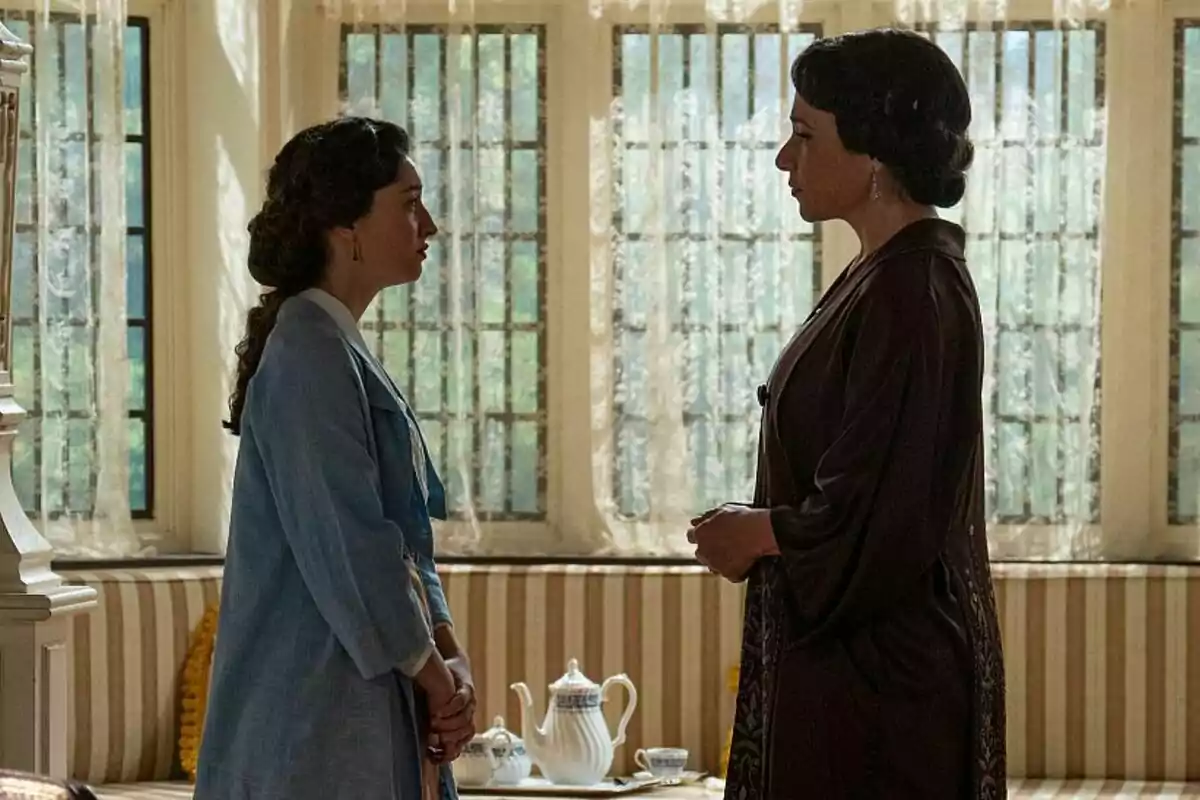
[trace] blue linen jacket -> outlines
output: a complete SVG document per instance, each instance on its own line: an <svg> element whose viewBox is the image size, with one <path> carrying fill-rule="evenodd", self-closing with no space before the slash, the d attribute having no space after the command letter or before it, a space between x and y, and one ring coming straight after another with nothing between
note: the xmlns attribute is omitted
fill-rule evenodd
<svg viewBox="0 0 1200 800"><path fill-rule="evenodd" d="M434 563L431 518L445 518L445 496L412 412L380 364L367 349L348 311L329 295L309 293L285 301L248 391L234 481L230 530L209 701L200 754L195 797L199 800L420 800L420 709L411 679L432 652L432 631L422 612L406 560L416 561L435 625L452 621ZM442 769L442 800L457 798L448 765Z"/></svg>

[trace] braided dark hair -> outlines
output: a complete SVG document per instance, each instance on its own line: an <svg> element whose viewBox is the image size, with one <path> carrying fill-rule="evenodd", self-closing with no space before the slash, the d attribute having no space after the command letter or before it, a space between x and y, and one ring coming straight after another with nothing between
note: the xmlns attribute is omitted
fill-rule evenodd
<svg viewBox="0 0 1200 800"><path fill-rule="evenodd" d="M361 117L345 117L308 128L295 135L280 151L270 169L263 206L249 223L249 273L266 288L257 305L248 312L245 335L236 348L237 368L235 387L229 399L229 418L223 426L238 436L249 383L257 369L281 305L286 299L318 284L323 279L327 258L325 234L333 228L350 226L369 212L376 191L394 182L410 147L408 133L390 122Z"/></svg>
<svg viewBox="0 0 1200 800"><path fill-rule="evenodd" d="M916 33L895 29L876 29L817 40L798 56L791 67L792 82L798 94L813 107L833 114L842 143L850 151L865 154L885 165L912 201L946 208L955 205L965 193L965 174L973 159L974 148L967 134L972 115L969 91L957 67L937 45Z"/></svg>

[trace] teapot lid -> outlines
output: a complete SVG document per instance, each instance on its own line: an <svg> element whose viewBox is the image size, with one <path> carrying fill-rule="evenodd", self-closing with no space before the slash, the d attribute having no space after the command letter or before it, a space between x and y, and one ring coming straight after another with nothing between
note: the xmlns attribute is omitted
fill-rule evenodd
<svg viewBox="0 0 1200 800"><path fill-rule="evenodd" d="M579 669L577 658L572 658L568 660L567 672L550 686L551 691L556 693L561 691L578 692L598 690L599 686L584 675Z"/></svg>

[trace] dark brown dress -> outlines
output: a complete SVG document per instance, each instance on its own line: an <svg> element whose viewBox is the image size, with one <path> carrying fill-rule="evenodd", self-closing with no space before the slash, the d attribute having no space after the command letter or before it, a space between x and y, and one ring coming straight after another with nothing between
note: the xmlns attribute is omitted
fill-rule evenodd
<svg viewBox="0 0 1200 800"><path fill-rule="evenodd" d="M985 539L981 391L983 356L978 299L964 261L962 228L941 220L923 220L904 229L862 263L841 275L782 354L759 398L764 405L755 506L769 508L781 556L761 560L749 574L739 694L725 797L729 800L882 800L996 800L1005 797L1005 732L1002 652Z"/></svg>

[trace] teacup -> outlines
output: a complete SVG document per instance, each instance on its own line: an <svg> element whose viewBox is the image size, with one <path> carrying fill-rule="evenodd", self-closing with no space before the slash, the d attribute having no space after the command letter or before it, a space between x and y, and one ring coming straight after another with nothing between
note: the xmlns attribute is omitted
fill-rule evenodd
<svg viewBox="0 0 1200 800"><path fill-rule="evenodd" d="M634 757L635 763L655 778L663 780L680 780L687 764L688 756L688 750L680 748L649 748L637 750Z"/></svg>

